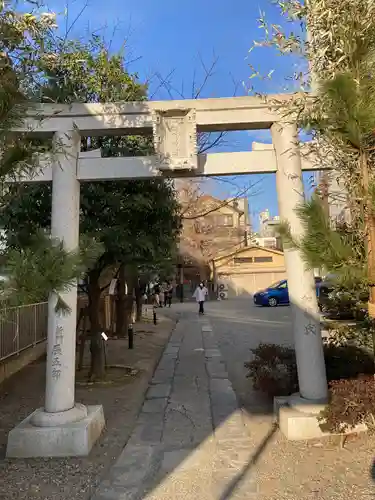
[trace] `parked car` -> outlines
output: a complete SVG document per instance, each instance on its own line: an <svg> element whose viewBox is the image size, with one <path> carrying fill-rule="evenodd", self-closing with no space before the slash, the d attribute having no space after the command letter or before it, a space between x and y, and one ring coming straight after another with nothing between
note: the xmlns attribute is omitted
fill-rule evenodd
<svg viewBox="0 0 375 500"><path fill-rule="evenodd" d="M281 280L265 289L255 293L253 300L255 305L264 306L275 307L282 304L289 305L289 297L287 280ZM318 277L315 277L315 281L317 297L319 293L319 287L322 279Z"/></svg>

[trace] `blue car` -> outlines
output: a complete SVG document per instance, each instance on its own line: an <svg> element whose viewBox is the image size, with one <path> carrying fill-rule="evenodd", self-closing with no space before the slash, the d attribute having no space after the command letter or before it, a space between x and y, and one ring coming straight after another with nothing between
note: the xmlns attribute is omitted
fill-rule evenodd
<svg viewBox="0 0 375 500"><path fill-rule="evenodd" d="M254 298L254 305L264 306L275 307L279 305L289 305L289 300L288 287L287 280L282 280L270 286L264 290L255 293ZM321 278L315 277L315 283L316 287L317 295L319 294L319 286L321 282Z"/></svg>

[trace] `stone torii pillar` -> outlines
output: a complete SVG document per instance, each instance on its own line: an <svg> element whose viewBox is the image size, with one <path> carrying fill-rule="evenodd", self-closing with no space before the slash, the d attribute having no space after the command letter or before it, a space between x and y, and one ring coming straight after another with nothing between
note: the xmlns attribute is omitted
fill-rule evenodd
<svg viewBox="0 0 375 500"><path fill-rule="evenodd" d="M86 406L75 403L75 361L76 339L77 297L77 285L73 284L69 289L60 295L71 311L67 313L56 311L57 296L54 292L49 296L45 407L38 409L10 432L8 438L7 457L47 457L70 456L87 456L104 426L104 416L102 406ZM79 207L80 187L77 178L77 168L81 139L79 134L75 129L70 131L56 132L54 136L54 150L52 172L52 203L51 236L63 242L65 249L69 251L77 250L79 243Z"/></svg>
<svg viewBox="0 0 375 500"><path fill-rule="evenodd" d="M300 393L288 399L289 407L301 414L301 428L295 427L296 413L294 417L292 433L297 437L298 433L303 437L315 437L306 435L306 424L318 429L315 415L321 411L328 395L323 347L313 272L307 269L299 250L291 248L284 248L284 253L287 272L289 296L292 310L294 341L297 363L299 387ZM295 211L298 205L304 201L304 190L301 166L301 156L298 143L298 132L296 123L285 121L281 121L273 124L271 130L277 161L276 181L279 207L279 212L281 219L289 222L292 234L297 239L303 235L304 229ZM292 410L280 414L280 426L285 435L290 437L291 432L288 428L288 416Z"/></svg>
<svg viewBox="0 0 375 500"><path fill-rule="evenodd" d="M86 406L75 403L75 367L77 300L77 285L73 284L70 289L60 295L71 311L65 315L56 311L57 295L53 292L49 298L45 406L35 411L8 434L7 457L23 458L34 457L87 456L104 427L104 416L102 406ZM52 170L52 201L51 236L63 242L65 248L69 251L78 250L79 238L79 195L78 166L81 140L78 131L72 126L69 130L64 129L54 134L54 150ZM195 109L178 108L171 111L152 111L154 145L157 153L155 161L156 169L170 171L178 168L184 172L197 168L196 127Z"/></svg>
<svg viewBox="0 0 375 500"><path fill-rule="evenodd" d="M76 414L77 420L87 415L86 409L75 405L75 332L77 313L77 285L73 284L68 291L64 292L61 297L70 309L68 314L56 313L57 295L52 292L49 299L48 326L47 368L46 377L45 412L48 416L52 414L55 419L60 412L68 419L75 419L72 413ZM79 222L80 188L76 175L78 157L80 149L80 135L75 131L56 133L54 137L55 149L63 150L56 158L56 164L53 169L52 194L51 238L62 241L65 249L69 251L77 251L79 243ZM40 420L41 426L45 417L43 413L32 421Z"/></svg>

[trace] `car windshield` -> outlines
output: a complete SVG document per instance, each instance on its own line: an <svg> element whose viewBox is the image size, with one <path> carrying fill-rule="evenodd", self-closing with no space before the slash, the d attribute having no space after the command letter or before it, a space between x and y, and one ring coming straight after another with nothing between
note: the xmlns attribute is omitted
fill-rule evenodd
<svg viewBox="0 0 375 500"><path fill-rule="evenodd" d="M270 289L275 289L279 287L286 281L283 280L281 281L279 281L273 284L268 287Z"/></svg>

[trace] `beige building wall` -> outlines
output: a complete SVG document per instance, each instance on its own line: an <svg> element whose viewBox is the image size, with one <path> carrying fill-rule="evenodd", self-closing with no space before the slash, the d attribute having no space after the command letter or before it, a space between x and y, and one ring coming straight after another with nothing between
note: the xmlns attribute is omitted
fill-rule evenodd
<svg viewBox="0 0 375 500"><path fill-rule="evenodd" d="M249 229L248 205L247 198L230 200L221 200L206 194L202 194L196 197L195 201L190 203L186 201L185 217L180 238L180 254L187 254L191 261L200 268L206 266L214 259L221 255L233 252L239 248L246 246ZM185 192L180 192L180 201L184 207L182 196ZM188 184L193 194L195 186ZM208 279L205 275L200 279Z"/></svg>
<svg viewBox="0 0 375 500"><path fill-rule="evenodd" d="M228 298L247 295L251 296L256 292L267 287L275 282L286 278L286 273L284 257L283 253L275 250L257 247L248 247L226 256L221 257L215 260L212 264L213 277L214 281L217 285L221 283L225 284L228 291Z"/></svg>

